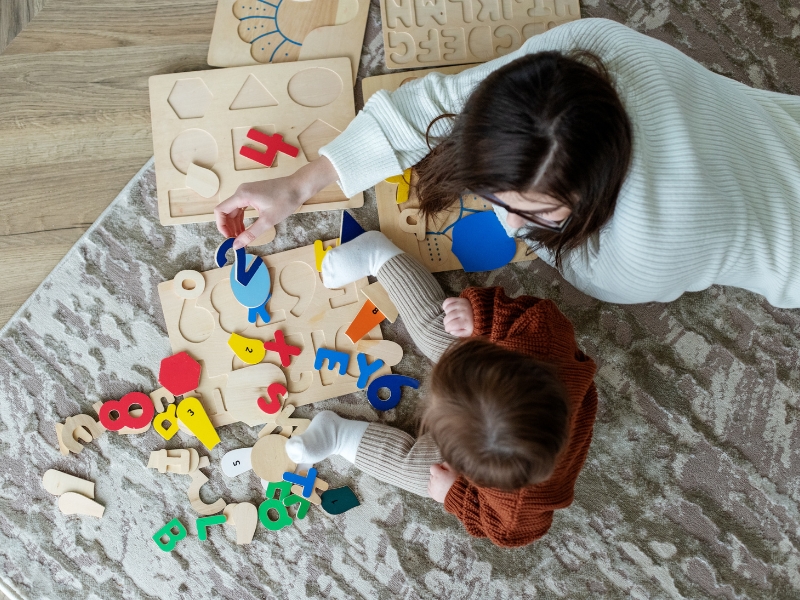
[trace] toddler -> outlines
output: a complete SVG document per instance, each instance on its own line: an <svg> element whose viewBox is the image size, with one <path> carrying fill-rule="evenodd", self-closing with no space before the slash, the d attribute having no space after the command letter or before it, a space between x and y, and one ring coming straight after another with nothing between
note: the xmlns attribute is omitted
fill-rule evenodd
<svg viewBox="0 0 800 600"><path fill-rule="evenodd" d="M593 381L596 365L578 349L571 324L551 301L530 297L508 298L501 288L468 288L457 298L447 298L434 277L420 264L396 247L381 232L369 232L328 252L321 266L325 285L335 289L367 275L376 276L390 295L416 344L435 364L428 382L429 399L422 413L420 435L417 439L396 428L377 423L346 420L327 410L316 416L305 434L291 438L285 447L291 459L298 463L316 463L336 453L372 476L422 496L430 496L461 520L469 533L505 547L525 545L543 536L550 527L554 510L568 506L572 502L574 484L586 458L597 407L597 394Z"/></svg>

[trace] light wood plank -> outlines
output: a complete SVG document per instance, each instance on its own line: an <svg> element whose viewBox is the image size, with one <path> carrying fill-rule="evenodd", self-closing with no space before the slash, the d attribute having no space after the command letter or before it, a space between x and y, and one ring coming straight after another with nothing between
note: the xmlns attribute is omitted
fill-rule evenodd
<svg viewBox="0 0 800 600"><path fill-rule="evenodd" d="M138 46L152 46L204 43L207 49L212 30L217 0L139 0L117 1L110 5L99 5L96 0L49 0L46 7L28 27L6 49L5 55L34 54L49 52L102 49ZM40 2L44 0L26 0Z"/></svg>
<svg viewBox="0 0 800 600"><path fill-rule="evenodd" d="M72 228L52 231L0 237L0 284L4 292L0 296L0 328L4 325L58 263L84 232L86 228ZM37 258L33 261L29 259L34 253Z"/></svg>
<svg viewBox="0 0 800 600"><path fill-rule="evenodd" d="M0 54L6 48L42 8L45 0L3 0L0 3Z"/></svg>

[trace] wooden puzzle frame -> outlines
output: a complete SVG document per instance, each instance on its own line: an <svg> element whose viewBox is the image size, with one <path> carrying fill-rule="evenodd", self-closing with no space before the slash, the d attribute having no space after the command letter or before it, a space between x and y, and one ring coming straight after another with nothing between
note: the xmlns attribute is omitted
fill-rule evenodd
<svg viewBox="0 0 800 600"><path fill-rule="evenodd" d="M272 320L265 325L260 319L254 325L248 322L246 309L235 300L230 285L231 266L195 274L203 280L202 293L195 298L178 296L173 281L161 282L158 289L171 346L174 353L185 351L204 365L199 386L192 395L199 398L215 427L239 421L226 407L226 384L230 374L251 366L239 360L227 343L231 333L264 341L274 341L276 329L283 331L287 343L303 348L300 355L292 357L289 367L282 367L278 353L269 351L257 367L266 363L280 368L285 376L288 392L287 405L299 406L358 391L356 384L358 376L357 354L362 351L372 359L381 358L387 363L370 378L392 373L390 367L398 363L403 353L397 343L383 340L379 325L373 328L362 341L354 344L343 334L365 302L358 292L368 285L366 277L338 290L329 290L323 285L321 275L316 269L313 245L262 257L272 278L272 296L266 307ZM315 351L322 347L347 353L350 361L346 374L342 375L325 367L314 370ZM265 414L264 422L276 421ZM271 382L263 381L265 387Z"/></svg>
<svg viewBox="0 0 800 600"><path fill-rule="evenodd" d="M529 38L563 23L580 19L579 0L380 0L386 67L393 69L485 62L516 50Z"/></svg>
<svg viewBox="0 0 800 600"><path fill-rule="evenodd" d="M303 61L323 58L340 57L347 57L351 62L352 80L355 85L369 11L370 0L348 0L357 4L355 15L347 22L337 25L316 27L307 34L300 47L298 56L283 57L285 61L298 60ZM208 52L207 61L210 66L223 67L232 67L267 64L254 58L251 43L244 41L240 36L238 31L241 21L234 14L233 8L236 0L218 0L216 14ZM320 3L334 0L315 0ZM276 0L278 6L282 5L282 0Z"/></svg>
<svg viewBox="0 0 800 600"><path fill-rule="evenodd" d="M464 214L470 214L475 211L492 210L492 205L472 194L465 194L462 198L463 206L458 206L440 216L427 219L418 215L417 210L419 204L412 190L407 201L397 204L398 184L381 181L375 187L380 230L395 244L433 272L464 269L452 252L452 238L445 234L433 234L429 232L443 232ZM405 83L435 71L446 75L458 73L474 65L458 66L398 73L365 78L361 84L365 103L373 94L382 89L393 91ZM533 260L538 258L523 241L517 239L517 251L511 262ZM417 225L410 225L413 220Z"/></svg>
<svg viewBox="0 0 800 600"><path fill-rule="evenodd" d="M233 194L240 184L290 175L318 156L318 150L345 129L355 115L354 98L350 83L350 62L346 57L321 60L273 64L152 76L149 81L151 113L160 222L165 225L214 220L213 209L221 201ZM267 135L281 134L285 142L301 150L296 158L280 153L270 168L238 154L243 144L262 152L265 146L246 138L251 127ZM348 199L334 182L307 201L297 212L305 212L359 207L363 205L363 193ZM192 163L215 172L220 181L218 193L208 199L187 187L185 172ZM245 217L257 216L255 210L247 210Z"/></svg>

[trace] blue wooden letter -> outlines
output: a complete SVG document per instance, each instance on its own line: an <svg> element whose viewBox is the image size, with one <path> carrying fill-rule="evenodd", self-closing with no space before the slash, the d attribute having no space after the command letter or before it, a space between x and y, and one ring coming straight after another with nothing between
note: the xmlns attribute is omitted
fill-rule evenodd
<svg viewBox="0 0 800 600"><path fill-rule="evenodd" d="M376 410L388 410L396 407L401 398L401 386L408 386L415 389L419 388L419 381L410 377L394 374L382 376L374 380L369 386L367 393L368 400ZM390 397L386 400L382 400L378 395L378 391L383 388L388 388L390 392Z"/></svg>
<svg viewBox="0 0 800 600"><path fill-rule="evenodd" d="M372 364L368 364L366 355L363 353L358 353L357 358L359 369L359 376L357 382L357 387L360 389L364 389L367 385L369 377L384 365L384 361L380 359L376 359Z"/></svg>
<svg viewBox="0 0 800 600"><path fill-rule="evenodd" d="M314 491L314 486L317 476L317 471L315 468L311 468L305 476L299 475L289 472L284 472L283 476L284 480L302 486L303 488L302 494L304 498L310 498Z"/></svg>
<svg viewBox="0 0 800 600"><path fill-rule="evenodd" d="M345 375L349 364L349 355L343 352L328 349L324 348L320 348L316 354L314 366L315 370L321 370L326 359L328 360L328 369L333 371L336 365L339 364L339 375Z"/></svg>

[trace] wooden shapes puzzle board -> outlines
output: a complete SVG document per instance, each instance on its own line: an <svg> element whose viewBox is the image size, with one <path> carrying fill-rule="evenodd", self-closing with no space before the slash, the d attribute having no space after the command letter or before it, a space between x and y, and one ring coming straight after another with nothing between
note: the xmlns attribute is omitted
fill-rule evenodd
<svg viewBox="0 0 800 600"><path fill-rule="evenodd" d="M282 367L278 352L268 351L262 362L280 367L284 374L288 393L287 404L298 406L358 391L356 384L358 376L357 347L370 356L370 361L380 357L386 363L372 378L391 373L391 366L397 364L403 354L398 344L382 339L380 326L373 328L365 337L375 343L354 345L344 333L365 301L358 292L369 284L365 277L339 290L329 290L323 285L321 275L316 269L313 245L262 257L272 278L272 296L267 306L271 321L265 325L260 318L254 325L248 322L246 309L236 301L230 286L230 266L195 274L204 281L202 294L194 298L192 293L181 293L171 281L161 283L158 288L171 346L174 353L185 351L204 365L199 386L192 395L199 398L215 426L225 425L239 420L226 407L226 386L229 377L241 369L254 368L237 358L227 342L231 333L263 341L274 341L276 330L282 330L287 344L301 348L301 354L292 357L288 367ZM346 374L328 369L327 363L319 370L314 370L315 354L320 347L347 353L350 359ZM275 421L265 415L264 421ZM264 388L272 382L263 381Z"/></svg>
<svg viewBox="0 0 800 600"><path fill-rule="evenodd" d="M461 219L475 213L493 209L489 203L472 194L464 194L458 203L447 212L426 219L418 213L419 203L412 189L407 201L397 203L398 184L382 181L375 186L380 230L399 247L433 272L464 269L452 251L452 227ZM449 75L468 69L467 65L440 69L397 73L363 79L363 94L365 103L379 89L395 90L406 83L433 71ZM523 241L517 240L517 250L512 262L531 260L538 258Z"/></svg>
<svg viewBox="0 0 800 600"><path fill-rule="evenodd" d="M525 40L560 24L581 18L579 0L381 0L381 12L386 66L391 69L484 62L507 54L519 48Z"/></svg>
<svg viewBox="0 0 800 600"><path fill-rule="evenodd" d="M218 203L234 193L240 184L289 175L318 156L319 149L337 136L355 116L354 99L350 81L350 61L346 58L330 59L161 75L150 77L150 100L160 221L163 225L214 220L213 210ZM247 137L250 128L267 135L280 134L286 143L300 150L295 158L280 151L270 167L239 154L244 145L263 153L266 146ZM335 182L308 200L297 212L305 212L359 207L363 205L362 193L348 200ZM212 197L206 198L187 186L187 172L192 164L212 171L219 179L219 189ZM255 217L255 211L248 210L244 216Z"/></svg>
<svg viewBox="0 0 800 600"><path fill-rule="evenodd" d="M253 0L218 0L217 9L207 59L209 66L230 67L347 56L350 60L353 83L357 75L370 4L368 0Z"/></svg>

